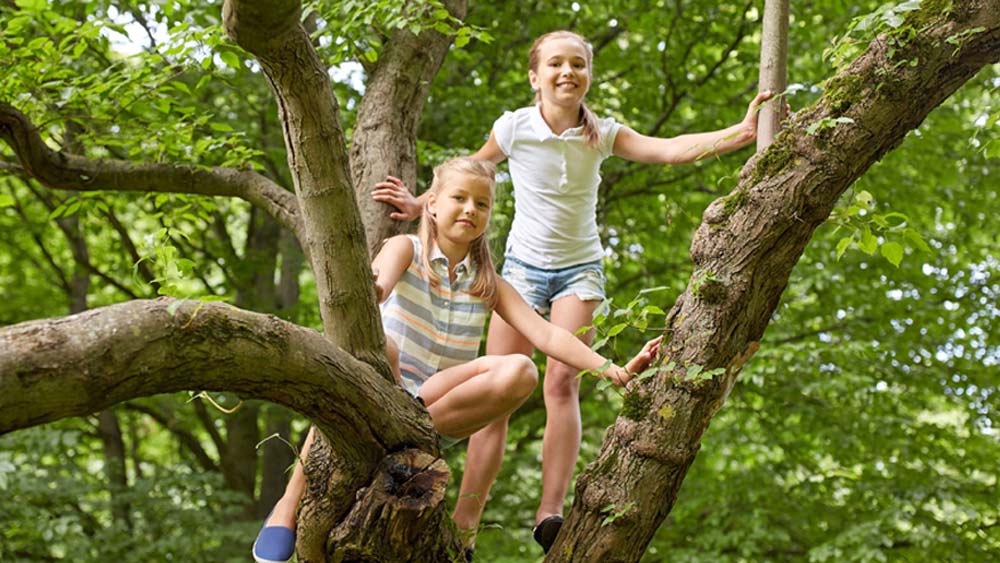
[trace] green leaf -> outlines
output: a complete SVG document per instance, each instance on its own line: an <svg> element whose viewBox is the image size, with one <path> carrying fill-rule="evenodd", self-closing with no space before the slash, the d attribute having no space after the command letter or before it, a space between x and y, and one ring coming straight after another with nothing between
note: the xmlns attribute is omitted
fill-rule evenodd
<svg viewBox="0 0 1000 563"><path fill-rule="evenodd" d="M836 246L836 259L839 261L853 240L853 236L851 237L847 237L841 238L838 242Z"/></svg>
<svg viewBox="0 0 1000 563"><path fill-rule="evenodd" d="M885 242L880 248L881 254L891 263L898 268L904 255L904 249L898 242Z"/></svg>
<svg viewBox="0 0 1000 563"><path fill-rule="evenodd" d="M40 12L46 9L48 2L45 0L15 0L15 5L20 8L26 11L36 12Z"/></svg>
<svg viewBox="0 0 1000 563"><path fill-rule="evenodd" d="M0 208L14 206L15 202L14 197L7 194L0 194Z"/></svg>
<svg viewBox="0 0 1000 563"><path fill-rule="evenodd" d="M242 68L242 65L239 56L235 53L231 51L222 51L219 55L222 60L225 64L231 68L236 69Z"/></svg>
<svg viewBox="0 0 1000 563"><path fill-rule="evenodd" d="M616 336L621 333L624 329L628 327L628 323L620 323L613 326L608 332L608 337L612 337Z"/></svg>
<svg viewBox="0 0 1000 563"><path fill-rule="evenodd" d="M861 239L858 244L860 249L869 255L873 255L876 251L878 247L878 243L877 236L876 238L866 226L862 231L861 235Z"/></svg>

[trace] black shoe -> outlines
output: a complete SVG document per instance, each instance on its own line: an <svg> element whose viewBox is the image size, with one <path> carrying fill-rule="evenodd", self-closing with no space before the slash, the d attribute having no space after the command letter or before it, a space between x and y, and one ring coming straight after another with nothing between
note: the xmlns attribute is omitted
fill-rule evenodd
<svg viewBox="0 0 1000 563"><path fill-rule="evenodd" d="M563 517L559 515L553 515L544 519L536 525L533 531L534 540L542 547L544 552L547 554L554 542L559 532L564 521Z"/></svg>
<svg viewBox="0 0 1000 563"><path fill-rule="evenodd" d="M475 548L471 547L465 548L463 553L464 557L466 563L473 563L474 549Z"/></svg>

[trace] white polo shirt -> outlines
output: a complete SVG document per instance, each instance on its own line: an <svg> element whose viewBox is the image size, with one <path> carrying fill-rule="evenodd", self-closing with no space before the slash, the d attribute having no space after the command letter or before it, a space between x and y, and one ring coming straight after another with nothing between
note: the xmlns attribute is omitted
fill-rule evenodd
<svg viewBox="0 0 1000 563"><path fill-rule="evenodd" d="M500 148L509 160L515 203L515 213L505 253L536 268L559 269L603 259L603 253L596 225L596 206L601 164L612 152L615 138L621 125L612 118L599 119L600 143L595 149L586 144L582 126L569 129L559 135L554 134L542 117L539 105L504 113L493 125L493 133Z"/></svg>

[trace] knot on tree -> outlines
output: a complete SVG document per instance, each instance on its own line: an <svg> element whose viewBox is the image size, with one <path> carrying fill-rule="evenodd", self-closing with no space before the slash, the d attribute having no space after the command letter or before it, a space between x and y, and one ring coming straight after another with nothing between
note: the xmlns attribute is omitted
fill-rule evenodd
<svg viewBox="0 0 1000 563"><path fill-rule="evenodd" d="M434 492L436 486L440 484L442 477L447 480L447 473L430 467L418 467L405 462L401 463L390 462L386 470L382 485L386 494L402 499L408 499L421 500Z"/></svg>

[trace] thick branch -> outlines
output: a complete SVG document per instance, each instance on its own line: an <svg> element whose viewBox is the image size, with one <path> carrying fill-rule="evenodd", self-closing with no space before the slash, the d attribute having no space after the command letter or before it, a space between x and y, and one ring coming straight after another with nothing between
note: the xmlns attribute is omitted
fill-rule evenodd
<svg viewBox="0 0 1000 563"><path fill-rule="evenodd" d="M401 390L315 332L270 316L247 312L224 304L175 301L165 298L114 305L63 318L33 321L2 328L0 335L0 434L70 416L86 415L136 397L186 390L234 391L246 398L259 398L285 405L312 419L339 452L396 451L415 444L430 452L437 438L424 411Z"/></svg>
<svg viewBox="0 0 1000 563"><path fill-rule="evenodd" d="M200 167L153 163L136 163L112 159L96 160L51 149L40 136L38 129L25 115L9 104L0 101L0 137L12 147L26 173L51 188L74 191L134 191L197 194L195 195L239 197L264 210L301 238L302 233L301 218L294 195L265 177L253 171L224 168L205 169Z"/></svg>
<svg viewBox="0 0 1000 563"><path fill-rule="evenodd" d="M275 94L283 127L289 165L302 214L305 236L300 239L313 267L324 330L328 338L354 356L376 366L388 381L392 378L384 353L384 338L370 274L367 244L351 181L344 133L341 126L339 111L326 67L319 58L301 22L301 6L299 0L227 0L223 7L223 21L229 36L258 59Z"/></svg>
<svg viewBox="0 0 1000 563"><path fill-rule="evenodd" d="M673 374L631 384L623 413L609 433L598 459L579 477L574 505L547 561L637 562L655 531L670 510L710 420L725 401L743 364L751 357L775 309L792 270L815 229L824 222L841 194L876 161L893 148L937 106L985 65L1000 60L1000 0L969 0L954 2L948 14L912 13L909 23L919 30L915 37L891 50L878 40L846 70L828 82L826 95L813 107L801 112L770 148L747 164L735 192L709 205L691 248L696 272L669 315L665 353L677 366ZM706 371L721 367L723 374L707 381L681 381L688 367L698 365ZM853 120L809 135L804 130L813 122L843 116ZM609 504L618 517L603 526ZM917 59L919 65L902 64Z"/></svg>

